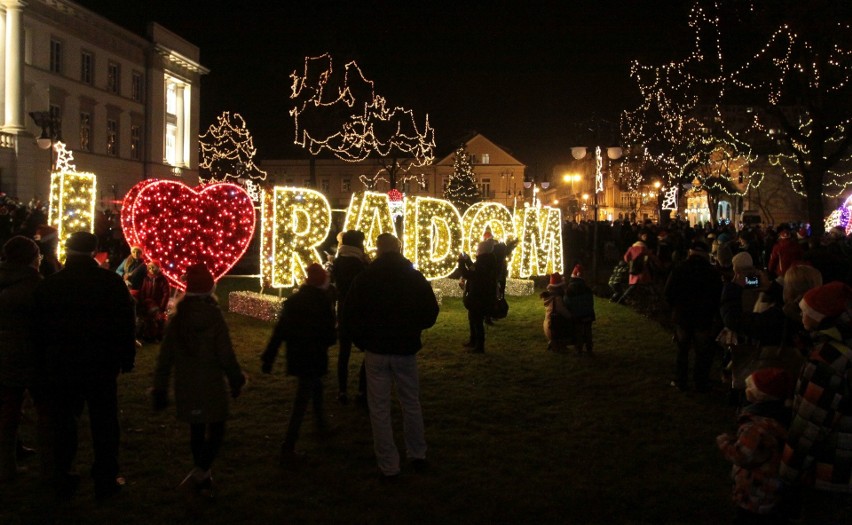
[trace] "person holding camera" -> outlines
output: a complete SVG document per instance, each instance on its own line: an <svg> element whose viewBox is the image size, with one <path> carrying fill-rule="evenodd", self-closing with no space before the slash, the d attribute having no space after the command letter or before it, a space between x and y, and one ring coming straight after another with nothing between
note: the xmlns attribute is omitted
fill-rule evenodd
<svg viewBox="0 0 852 525"><path fill-rule="evenodd" d="M474 353L484 353L485 332L484 325L485 318L490 315L494 308L497 298L498 263L492 251L493 244L486 242L481 242L477 248L476 262L471 261L470 257L464 253L460 256L458 269L465 281L463 303L468 312L468 317L470 332L470 338L463 346L470 349Z"/></svg>

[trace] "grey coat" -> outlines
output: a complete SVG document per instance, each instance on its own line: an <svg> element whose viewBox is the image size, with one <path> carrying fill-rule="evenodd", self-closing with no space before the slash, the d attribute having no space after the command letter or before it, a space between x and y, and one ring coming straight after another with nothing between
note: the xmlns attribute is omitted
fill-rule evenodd
<svg viewBox="0 0 852 525"><path fill-rule="evenodd" d="M241 388L245 380L234 353L228 328L217 304L208 296L196 297L185 297L178 306L177 313L166 328L155 371L154 389L167 391L171 372L174 368L174 395L177 419L191 423L204 423L225 421L228 415L229 391Z"/></svg>

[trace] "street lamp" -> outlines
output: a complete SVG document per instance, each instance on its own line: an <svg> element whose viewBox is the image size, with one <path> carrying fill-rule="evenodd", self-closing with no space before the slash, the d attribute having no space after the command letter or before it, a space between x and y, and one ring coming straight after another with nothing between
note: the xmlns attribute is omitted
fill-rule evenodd
<svg viewBox="0 0 852 525"><path fill-rule="evenodd" d="M603 175L602 168L603 161L601 147L599 146L594 146L594 156L596 165L593 198L593 206L594 214L592 264L592 283L596 285L597 269L598 231L599 214L598 193L604 191ZM588 147L583 146L571 147L571 153L574 159L580 160L586 157ZM619 159L623 153L622 148L618 147L607 147L607 157L611 160Z"/></svg>
<svg viewBox="0 0 852 525"><path fill-rule="evenodd" d="M526 190L532 188L532 198L531 203L533 207L537 206L538 199L537 195L540 191L539 186L543 191L550 187L550 182L545 181L537 185L534 181L524 181L523 185Z"/></svg>
<svg viewBox="0 0 852 525"><path fill-rule="evenodd" d="M53 148L54 143L61 141L61 117L50 111L29 112L29 114L35 124L41 128L41 135L35 140L40 149L51 149L50 166L51 172L55 171L55 158Z"/></svg>

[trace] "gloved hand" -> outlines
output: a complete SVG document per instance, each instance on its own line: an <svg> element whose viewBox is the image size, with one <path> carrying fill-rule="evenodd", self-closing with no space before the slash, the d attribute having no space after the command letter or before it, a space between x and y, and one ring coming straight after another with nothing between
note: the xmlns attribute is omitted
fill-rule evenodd
<svg viewBox="0 0 852 525"><path fill-rule="evenodd" d="M152 399L152 406L154 411L162 411L168 406L169 402L168 398L168 394L166 390L156 389L152 388L150 392Z"/></svg>

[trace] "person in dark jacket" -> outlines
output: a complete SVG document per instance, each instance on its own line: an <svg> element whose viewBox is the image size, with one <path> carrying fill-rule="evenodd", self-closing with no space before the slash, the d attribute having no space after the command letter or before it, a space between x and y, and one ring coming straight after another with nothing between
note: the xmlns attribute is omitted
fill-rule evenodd
<svg viewBox="0 0 852 525"><path fill-rule="evenodd" d="M205 264L197 263L188 267L185 275L186 289L177 307L177 312L168 326L160 349L154 374L152 393L155 410L163 410L168 404L169 380L174 370L174 394L177 419L189 424L191 449L194 467L179 486L191 496L214 497L214 489L211 468L223 442L230 398L237 399L246 380L236 359L228 327L214 295L215 280Z"/></svg>
<svg viewBox="0 0 852 525"><path fill-rule="evenodd" d="M313 263L307 269L307 279L295 294L285 301L277 324L270 340L261 357L263 373L270 374L281 343L286 341L287 374L299 378L292 412L281 451L281 462L285 465L297 457L295 446L308 403L312 400L315 423L320 434L329 434L329 429L323 411L323 398L322 377L328 372L328 348L336 342L335 317L332 299L328 291L329 275L319 264Z"/></svg>
<svg viewBox="0 0 852 525"><path fill-rule="evenodd" d="M345 300L341 314L341 321L351 333L354 343L365 350L368 386L368 402L376 457L383 480L394 480L400 472L399 452L394 442L391 417L391 397L394 384L402 408L406 453L416 471L426 468L426 445L420 400L416 354L422 347L421 332L435 324L439 310L436 298L430 284L400 252L399 240L391 234L385 233L377 237L377 258L354 281Z"/></svg>
<svg viewBox="0 0 852 525"><path fill-rule="evenodd" d="M141 338L147 342L159 341L163 338L171 288L166 277L162 275L159 265L152 261L147 264L147 272L137 296L137 313L142 322Z"/></svg>
<svg viewBox="0 0 852 525"><path fill-rule="evenodd" d="M491 250L494 243L482 242L478 245L475 264L466 254L460 255L458 269L465 283L463 303L468 312L470 335L469 339L463 346L475 353L484 353L485 333L484 322L494 309L497 297L498 262Z"/></svg>
<svg viewBox="0 0 852 525"><path fill-rule="evenodd" d="M573 331L575 338L575 347L577 354L582 355L584 351L589 355L593 355L592 324L595 320L594 299L594 293L582 277L583 269L578 263L573 269L570 280L568 281L563 301L566 309L570 312L570 320L573 326Z"/></svg>
<svg viewBox="0 0 852 525"><path fill-rule="evenodd" d="M682 391L686 390L689 365L689 351L694 346L695 351L695 362L693 373L696 391L709 391L710 373L714 352L714 322L718 314L722 283L720 273L710 264L708 247L704 242L696 241L690 247L687 258L683 263L672 270L664 289L664 296L672 311L672 321L675 326L675 338L677 346L676 375L672 385Z"/></svg>
<svg viewBox="0 0 852 525"><path fill-rule="evenodd" d="M119 425L118 420L117 375L133 370L135 358L133 302L121 277L100 267L93 257L97 249L97 237L87 232L76 232L70 235L66 243L67 258L63 269L43 280L35 290L35 312L41 327L35 333L38 375L47 383L48 406L53 425L54 463L56 488L60 496L71 497L80 481L71 471L77 449L78 421L84 406L88 407L94 453L92 472L96 498L101 499L113 496L121 490L122 482L118 478Z"/></svg>
<svg viewBox="0 0 852 525"><path fill-rule="evenodd" d="M28 390L38 413L39 447L43 461L48 454L46 434L44 430L45 414L41 392L35 382L35 358L30 329L33 319L33 291L42 279L38 269L41 260L38 244L24 236L14 236L4 243L2 251L3 258L0 264L0 483L13 481L17 475L17 432L21 419L24 396Z"/></svg>
<svg viewBox="0 0 852 525"><path fill-rule="evenodd" d="M364 251L364 234L356 230L351 230L341 234L341 242L331 269L332 279L337 291L338 311L343 303L353 280L369 263L369 259ZM342 404L348 404L348 384L349 366L352 344L351 336L343 326L338 326L339 345L337 369L338 377L338 401ZM366 404L366 371L362 360L359 373L358 400Z"/></svg>

